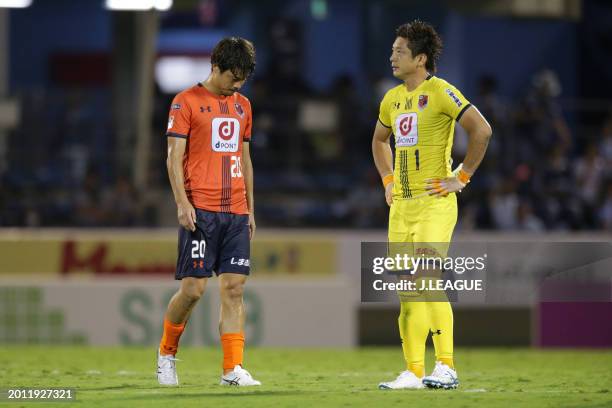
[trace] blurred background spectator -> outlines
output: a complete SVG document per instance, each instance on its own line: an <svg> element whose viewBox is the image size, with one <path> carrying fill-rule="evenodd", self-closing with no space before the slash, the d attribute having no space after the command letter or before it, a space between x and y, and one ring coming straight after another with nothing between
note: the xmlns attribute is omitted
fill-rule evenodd
<svg viewBox="0 0 612 408"><path fill-rule="evenodd" d="M0 126L3 162L0 166L0 226L175 226L176 222L165 166L165 128L169 103L176 92L207 78L207 57L216 41L226 35L240 35L253 39L258 51L258 68L243 92L253 101L254 117L252 152L255 166L258 225L264 227L385 228L388 213L381 185L371 159L370 142L382 94L396 83L390 75L388 54L396 25L417 17L433 22L445 39L445 51L437 74L455 84L484 113L495 131L487 156L472 183L460 196L459 229L525 230L529 231L603 229L612 230L612 110L610 82L605 71L612 57L604 52L599 38L611 35L612 6L604 1L581 1L577 12L560 8L557 15L533 8L532 15L516 15L516 10L493 10L427 2L404 5L391 1L272 1L259 4L246 1L179 1L169 10L149 15L105 10L97 0L34 1L29 9L1 9L9 25L4 38L10 59L5 96L19 105L18 126ZM144 86L150 88L151 99L139 94L139 70L129 71L147 56L138 53L140 34L133 31L141 17L153 26L153 77ZM457 129L454 159L458 164L466 149L465 133ZM129 126L130 116L148 112L145 125ZM114 55L134 55L133 59L114 59ZM136 170L144 160L144 172Z"/></svg>

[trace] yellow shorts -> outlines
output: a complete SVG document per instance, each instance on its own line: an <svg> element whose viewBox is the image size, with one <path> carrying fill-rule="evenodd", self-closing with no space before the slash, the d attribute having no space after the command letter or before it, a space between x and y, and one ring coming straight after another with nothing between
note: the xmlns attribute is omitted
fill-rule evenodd
<svg viewBox="0 0 612 408"><path fill-rule="evenodd" d="M388 256L393 257L397 255L403 256L435 258L446 258L452 235L457 219L457 202L455 194L451 194L446 197L427 196L409 200L394 200L390 210L388 237ZM424 292L418 289L398 292L400 301L448 301L445 292L431 291ZM409 277L405 274L402 279L413 280L419 288L421 280L440 279L441 270L435 268L423 270L421 267L415 274Z"/></svg>
<svg viewBox="0 0 612 408"><path fill-rule="evenodd" d="M426 251L435 251L437 256L446 257L457 219L457 202L455 194L451 194L446 197L427 196L409 200L395 200L390 208L388 238L391 253L396 252L390 247L394 243L404 243L414 247L408 251L416 255L420 255L422 246ZM430 252L426 252L425 255L435 255ZM406 253L406 249L401 252Z"/></svg>

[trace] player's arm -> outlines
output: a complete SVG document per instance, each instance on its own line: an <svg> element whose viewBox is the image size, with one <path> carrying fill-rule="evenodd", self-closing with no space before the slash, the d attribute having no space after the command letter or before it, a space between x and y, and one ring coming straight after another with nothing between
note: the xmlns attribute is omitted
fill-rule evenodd
<svg viewBox="0 0 612 408"><path fill-rule="evenodd" d="M489 141L492 134L492 130L490 125L476 107L470 106L464 113L458 122L468 135L468 143L466 155L463 161L463 170L471 176L476 170L483 159L488 146Z"/></svg>
<svg viewBox="0 0 612 408"><path fill-rule="evenodd" d="M249 211L249 217L250 239L252 239L255 233L256 228L255 219L254 199L253 188L253 168L250 153L250 142L246 141L243 144L242 156L243 168L243 174L246 191L247 204Z"/></svg>
<svg viewBox="0 0 612 408"><path fill-rule="evenodd" d="M195 231L196 217L196 213L194 208L188 198L184 186L183 160L187 142L186 138L178 137L168 136L167 168L170 181L176 204L177 204L178 220L181 226L191 231Z"/></svg>
<svg viewBox="0 0 612 408"><path fill-rule="evenodd" d="M372 141L372 151L375 164L378 171L383 181L385 188L385 197L388 205L391 205L393 201L392 195L393 185L393 158L390 143L391 128L385 126L378 120L376 124Z"/></svg>
<svg viewBox="0 0 612 408"><path fill-rule="evenodd" d="M468 143L466 155L461 165L454 172L454 176L443 179L428 179L426 188L431 195L444 196L450 193L460 191L465 187L483 159L492 133L491 127L485 118L474 106L470 106L465 111L460 118L459 123L466 132L468 136Z"/></svg>

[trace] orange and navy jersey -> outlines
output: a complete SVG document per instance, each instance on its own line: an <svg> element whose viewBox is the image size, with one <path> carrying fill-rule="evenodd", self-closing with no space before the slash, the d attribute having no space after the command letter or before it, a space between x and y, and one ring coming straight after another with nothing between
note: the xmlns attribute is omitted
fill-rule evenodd
<svg viewBox="0 0 612 408"><path fill-rule="evenodd" d="M183 163L185 187L188 198L194 207L209 211L239 214L248 214L245 183L242 172L242 158L243 142L250 142L252 125L252 113L249 100L244 96L236 92L231 96L224 96L213 94L200 84L178 93L173 101L170 110L166 136L185 138L187 142Z"/></svg>

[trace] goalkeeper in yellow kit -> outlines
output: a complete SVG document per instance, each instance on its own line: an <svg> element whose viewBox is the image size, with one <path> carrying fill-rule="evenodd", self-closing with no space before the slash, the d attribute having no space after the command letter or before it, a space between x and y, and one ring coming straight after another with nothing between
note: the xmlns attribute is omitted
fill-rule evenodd
<svg viewBox="0 0 612 408"><path fill-rule="evenodd" d="M451 84L433 75L442 47L441 39L430 24L416 20L398 27L390 59L393 75L404 82L389 90L382 100L372 143L374 161L383 181L386 200L390 207L388 238L390 250L409 247L412 254L445 257L457 218L456 193L464 189L482 160L492 133L490 125L475 107ZM415 291L400 293L401 309L398 321L401 340L407 367L396 379L379 385L380 389L430 388L456 388L459 382L453 361L453 317L451 305L443 292L436 294ZM467 152L463 161L453 173L451 151L456 120L469 136ZM431 376L424 376L424 359L426 339L431 330L437 363ZM417 271L415 275L403 277L407 279L440 279L440 274L427 277ZM395 164L389 142L392 133L395 137Z"/></svg>

